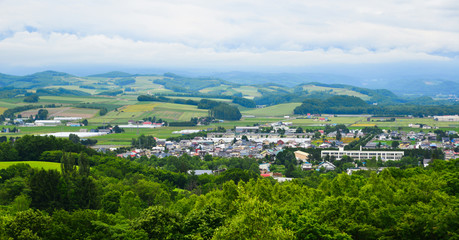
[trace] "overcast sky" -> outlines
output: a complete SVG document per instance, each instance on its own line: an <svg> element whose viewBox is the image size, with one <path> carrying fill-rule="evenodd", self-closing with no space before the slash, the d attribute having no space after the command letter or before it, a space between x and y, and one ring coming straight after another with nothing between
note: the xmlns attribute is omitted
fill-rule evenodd
<svg viewBox="0 0 459 240"><path fill-rule="evenodd" d="M291 1L287 0L201 1L102 0L52 1L0 0L0 71L10 73L32 69L56 69L93 67L160 68L201 68L230 70L313 66L368 63L381 64L418 61L451 64L459 63L459 0L346 0L305 0Z"/></svg>

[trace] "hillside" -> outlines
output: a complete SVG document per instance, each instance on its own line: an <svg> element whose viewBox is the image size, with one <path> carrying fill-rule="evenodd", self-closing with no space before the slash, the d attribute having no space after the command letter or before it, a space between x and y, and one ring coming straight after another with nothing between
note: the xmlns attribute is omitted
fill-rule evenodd
<svg viewBox="0 0 459 240"><path fill-rule="evenodd" d="M306 98L312 96L316 97L320 95L324 98L334 95L346 95L359 97L366 101L375 101L379 102L396 99L396 95L387 90L375 90L340 84L327 84L316 82L300 82L298 78L294 78L301 84L290 86L292 82L281 78L276 83L250 84L241 84L213 77L189 77L168 73L162 75L134 74L116 71L101 74L97 74L81 77L65 73L52 71L46 71L24 76L17 76L0 74L0 86L4 88L26 89L30 92L32 91L39 95L72 96L97 95L114 96L122 94L129 95L152 94L161 94L167 96L173 95L187 97L205 97L230 98L234 96L252 99L259 105L272 105L291 102L301 102ZM256 79L250 83L257 83ZM20 95L22 91L14 93ZM315 76L320 80L320 75ZM288 85L279 84L284 82ZM9 96L14 94L9 92Z"/></svg>

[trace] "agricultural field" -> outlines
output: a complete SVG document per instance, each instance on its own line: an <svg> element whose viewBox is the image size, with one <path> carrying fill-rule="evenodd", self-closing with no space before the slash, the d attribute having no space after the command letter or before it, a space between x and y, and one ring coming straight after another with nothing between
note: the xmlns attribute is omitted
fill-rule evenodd
<svg viewBox="0 0 459 240"><path fill-rule="evenodd" d="M370 99L370 97L369 96L358 92L343 88L338 88L326 87L311 85L304 85L302 90L306 90L310 92L316 91L321 92L329 92L333 94L340 95L345 95L358 97L366 101Z"/></svg>
<svg viewBox="0 0 459 240"><path fill-rule="evenodd" d="M0 114L3 114L4 112L5 111L9 108L4 107L0 107Z"/></svg>
<svg viewBox="0 0 459 240"><path fill-rule="evenodd" d="M184 96L186 97L174 96L166 96L167 98L174 99L181 99L188 100L188 99L196 101L199 101L204 98L200 97L188 97ZM205 99L213 100L214 101L227 102L229 103L233 101L230 99L211 98L206 98Z"/></svg>
<svg viewBox="0 0 459 240"><path fill-rule="evenodd" d="M296 107L301 105L301 103L286 103L284 104L280 104L272 106L266 107L267 108L252 109L246 110L241 112L241 114L246 115L253 115L259 117L273 117L278 116L276 117L284 116L288 115L289 116L293 115L293 111Z"/></svg>
<svg viewBox="0 0 459 240"><path fill-rule="evenodd" d="M256 97L260 97L262 95L258 92L258 88L253 86L242 86L238 88L233 88L235 91L240 92L242 93L244 97L251 99L252 99Z"/></svg>
<svg viewBox="0 0 459 240"><path fill-rule="evenodd" d="M314 126L326 124L342 124L349 125L353 124L358 123L364 120L366 121L366 117L355 116L357 117L326 117L331 121L325 121L327 122L320 121L317 119L296 119L290 120L294 125L305 126Z"/></svg>
<svg viewBox="0 0 459 240"><path fill-rule="evenodd" d="M71 90L76 90L88 93L93 95L103 91L96 89L80 88L79 86L75 85L66 85L64 86L53 86L45 87L45 89L56 89L61 88Z"/></svg>
<svg viewBox="0 0 459 240"><path fill-rule="evenodd" d="M62 126L49 126L27 127L17 127L20 131L21 132L13 133L1 133L1 135L9 137L16 137L26 135L38 135L47 133L62 132L77 132L81 129L90 129L96 127L93 125L94 126L73 127L61 125ZM16 126L10 126L0 125L0 128L8 128L12 129Z"/></svg>
<svg viewBox="0 0 459 240"><path fill-rule="evenodd" d="M32 168L36 168L40 169L42 168L46 170L56 170L60 172L61 170L61 164L59 163L50 162L34 161L10 161L6 162L0 162L0 169L5 169L12 165L17 164L27 164L31 166Z"/></svg>
<svg viewBox="0 0 459 240"><path fill-rule="evenodd" d="M62 108L45 108L48 112L48 117L75 117L90 118L95 116L99 111L98 109L82 108L64 107L60 107ZM23 117L34 116L38 113L39 109L32 109L30 110L24 111L20 113Z"/></svg>
<svg viewBox="0 0 459 240"><path fill-rule="evenodd" d="M91 119L90 122L93 123L104 123L119 124L126 124L130 120L141 120L144 118L152 117L156 117L156 119L160 119L168 121L189 121L193 117L203 117L208 115L208 110L201 109L197 109L197 106L186 105L182 104L164 103L153 103L141 104L129 105L118 109L118 111L112 111L103 116L99 116Z"/></svg>

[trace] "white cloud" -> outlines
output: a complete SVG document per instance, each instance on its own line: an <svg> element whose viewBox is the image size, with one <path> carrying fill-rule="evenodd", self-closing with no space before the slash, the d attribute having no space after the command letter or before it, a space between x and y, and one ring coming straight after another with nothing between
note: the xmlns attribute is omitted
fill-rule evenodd
<svg viewBox="0 0 459 240"><path fill-rule="evenodd" d="M457 58L454 53L459 52L459 3L454 0L431 0L427 1L405 0L371 1L356 0L344 1L276 1L272 0L240 1L152 1L145 0L125 1L118 0L94 1L90 0L70 1L41 1L3 0L0 4L0 64L7 66L47 66L71 64L92 64L138 66L148 67L155 66L175 67L196 66L212 67L217 66L298 66L331 63L379 63L418 60L446 61Z"/></svg>

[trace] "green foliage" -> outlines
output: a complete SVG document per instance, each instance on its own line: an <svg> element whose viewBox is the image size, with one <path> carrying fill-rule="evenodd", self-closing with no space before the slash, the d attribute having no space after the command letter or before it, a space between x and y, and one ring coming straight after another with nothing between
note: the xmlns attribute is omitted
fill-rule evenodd
<svg viewBox="0 0 459 240"><path fill-rule="evenodd" d="M250 108L254 108L256 107L256 103L252 100L246 98L238 97L233 97L233 101L232 102L240 105L244 107Z"/></svg>
<svg viewBox="0 0 459 240"><path fill-rule="evenodd" d="M230 120L239 120L242 116L238 108L237 107L222 103L217 106L210 109L210 116L217 119Z"/></svg>
<svg viewBox="0 0 459 240"><path fill-rule="evenodd" d="M123 86L131 84L135 84L136 80L133 78L119 78L121 79L116 79L114 82L115 84L119 86Z"/></svg>
<svg viewBox="0 0 459 240"><path fill-rule="evenodd" d="M131 146L137 148L151 148L156 146L156 139L152 136L146 136L142 134L142 135L137 138L138 139L133 138L132 141Z"/></svg>
<svg viewBox="0 0 459 240"><path fill-rule="evenodd" d="M141 229L145 231L148 235L150 239L179 239L182 234L181 223L182 219L181 215L166 208L159 206L156 206L148 208L142 212L140 217L133 221L133 229Z"/></svg>
<svg viewBox="0 0 459 240"><path fill-rule="evenodd" d="M39 96L35 94L31 94L33 95L26 96L23 101L29 103L35 103L39 101Z"/></svg>
<svg viewBox="0 0 459 240"><path fill-rule="evenodd" d="M45 89L38 89L36 90L36 94L40 96L89 96L90 94L83 91L66 89L64 88L56 88L58 89L51 88L47 88Z"/></svg>

